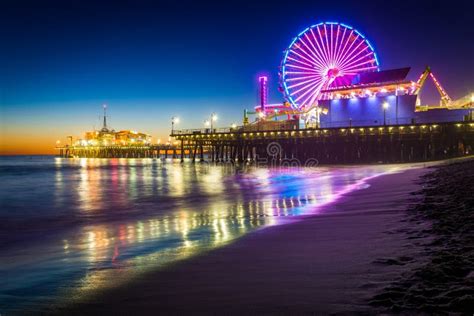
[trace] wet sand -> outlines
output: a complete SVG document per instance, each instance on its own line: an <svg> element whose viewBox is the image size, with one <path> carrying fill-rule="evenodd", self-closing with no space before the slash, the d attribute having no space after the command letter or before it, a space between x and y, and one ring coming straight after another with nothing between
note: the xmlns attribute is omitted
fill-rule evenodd
<svg viewBox="0 0 474 316"><path fill-rule="evenodd" d="M392 309L387 303L373 298L390 288L396 280L409 271L416 271L430 262L430 253L424 250L425 245L433 240L431 233L420 236L414 243L408 232L414 229L421 231L430 230L431 220L412 221L407 218L407 209L423 200L423 196L410 194L421 189L420 177L431 171L426 168L417 168L368 180L371 187L349 193L329 206L321 214L290 224L270 227L248 235L225 247L157 271L147 274L124 287L108 291L86 301L51 311L67 314L184 314L216 314L333 313L379 312Z"/></svg>

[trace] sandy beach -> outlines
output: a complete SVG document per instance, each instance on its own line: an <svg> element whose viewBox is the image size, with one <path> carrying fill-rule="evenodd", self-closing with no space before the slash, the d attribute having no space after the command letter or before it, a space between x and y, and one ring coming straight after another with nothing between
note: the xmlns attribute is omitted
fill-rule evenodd
<svg viewBox="0 0 474 316"><path fill-rule="evenodd" d="M420 252L427 256L429 260L420 266L409 270L398 276L392 284L374 298L370 303L374 306L382 306L395 313L407 311L431 314L459 314L472 315L474 308L474 193L473 187L474 177L474 160L467 160L440 167L422 177L422 189L414 194L423 197L421 201L407 210L407 219L411 224L409 229L401 232L414 246L420 248ZM422 228L426 223L431 224L426 228ZM409 260L419 260L415 257Z"/></svg>
<svg viewBox="0 0 474 316"><path fill-rule="evenodd" d="M370 179L368 188L351 192L325 208L322 214L305 218L299 222L266 228L246 236L227 246L145 275L124 287L105 292L87 301L53 310L60 313L147 313L174 314L189 313L198 314L221 313L230 314L311 313L346 313L383 311L390 307L379 304L369 305L369 301L386 289L405 272L418 269L429 261L429 254L422 248L433 239L430 235L420 236L414 241L405 233L415 226L421 231L429 229L430 221L409 221L406 209L422 200L422 196L411 194L422 189L421 177L431 171L421 167Z"/></svg>

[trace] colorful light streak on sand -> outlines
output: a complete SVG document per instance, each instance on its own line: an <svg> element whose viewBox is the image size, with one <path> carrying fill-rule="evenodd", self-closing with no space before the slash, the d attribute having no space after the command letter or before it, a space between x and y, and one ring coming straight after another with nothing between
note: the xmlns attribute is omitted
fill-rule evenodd
<svg viewBox="0 0 474 316"><path fill-rule="evenodd" d="M232 168L199 164L180 164L156 160L94 159L46 159L18 161L13 158L3 158L1 162L2 198L4 209L0 215L3 224L0 235L5 242L0 244L0 273L4 281L0 288L0 301L7 311L24 308L38 310L52 303L58 304L87 299L97 293L112 287L120 286L150 270L159 268L222 246L256 229L302 219L301 215L313 215L326 210L323 206L353 190L364 188L366 179L398 170L398 166L347 167L271 170L259 167L236 173Z"/></svg>

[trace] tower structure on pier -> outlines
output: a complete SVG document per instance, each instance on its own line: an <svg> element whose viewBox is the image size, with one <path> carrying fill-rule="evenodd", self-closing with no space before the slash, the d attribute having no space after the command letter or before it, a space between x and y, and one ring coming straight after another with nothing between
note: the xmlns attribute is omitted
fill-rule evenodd
<svg viewBox="0 0 474 316"><path fill-rule="evenodd" d="M101 132L109 132L109 130L107 126L107 115L106 113L107 109L107 105L105 104L103 104L103 109L104 113L103 118L103 126L101 130Z"/></svg>
<svg viewBox="0 0 474 316"><path fill-rule="evenodd" d="M265 112L265 106L267 105L268 99L268 89L267 85L268 77L266 76L261 76L258 78L259 86L259 101L262 113L263 112Z"/></svg>

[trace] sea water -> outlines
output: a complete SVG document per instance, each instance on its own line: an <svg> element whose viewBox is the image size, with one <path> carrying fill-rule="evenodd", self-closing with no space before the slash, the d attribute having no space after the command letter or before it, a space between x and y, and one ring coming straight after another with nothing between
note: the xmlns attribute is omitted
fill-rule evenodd
<svg viewBox="0 0 474 316"><path fill-rule="evenodd" d="M20 311L38 311L52 305L84 299L107 289L125 285L136 277L222 246L258 229L297 220L304 220L304 216L330 212L330 203L351 190L364 189L368 178L397 170L394 166L363 166L295 168L239 167L229 164L196 163L154 159L68 159L49 156L0 157L0 313Z"/></svg>

